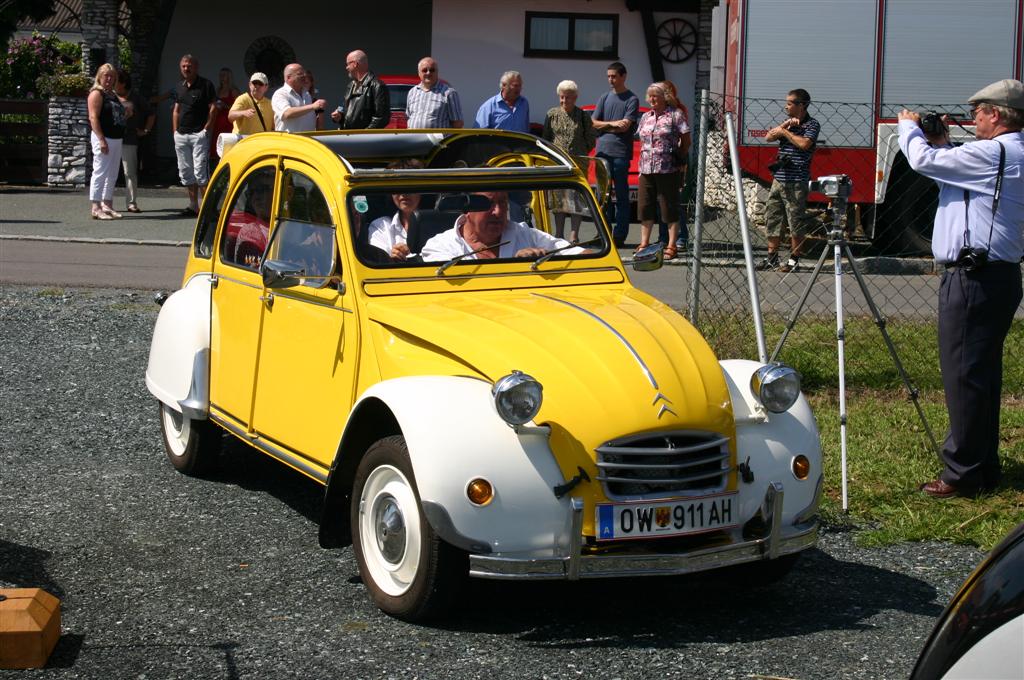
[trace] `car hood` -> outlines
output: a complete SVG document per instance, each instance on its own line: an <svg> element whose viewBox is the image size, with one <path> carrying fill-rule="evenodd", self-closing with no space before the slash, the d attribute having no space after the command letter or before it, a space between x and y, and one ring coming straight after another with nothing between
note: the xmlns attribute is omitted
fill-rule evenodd
<svg viewBox="0 0 1024 680"><path fill-rule="evenodd" d="M734 428L728 389L717 359L701 335L674 310L637 289L578 288L535 291L515 290L377 298L367 302L367 315L384 337L375 343L383 379L438 371L438 363L414 358L441 354L451 374L474 375L492 382L516 369L533 376L544 386L544 402L535 422L563 426L566 432L586 432L602 442L639 431L694 429L733 434Z"/></svg>

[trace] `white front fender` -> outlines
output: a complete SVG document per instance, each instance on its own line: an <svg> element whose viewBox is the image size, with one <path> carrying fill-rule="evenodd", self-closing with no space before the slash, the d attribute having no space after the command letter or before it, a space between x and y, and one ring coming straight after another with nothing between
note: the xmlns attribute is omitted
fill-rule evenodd
<svg viewBox="0 0 1024 680"><path fill-rule="evenodd" d="M421 501L433 527L447 540L485 552L532 552L547 556L564 553L569 543L569 498L556 499L552 488L565 482L548 444L547 428L528 428L521 434L504 422L494 410L490 383L468 377L422 376L387 380L371 387L360 399L376 398L388 405L398 422L408 447ZM467 485L476 477L490 481L495 493L493 500L483 508L468 501ZM445 534L453 530L459 535L456 540Z"/></svg>
<svg viewBox="0 0 1024 680"><path fill-rule="evenodd" d="M807 400L802 393L789 411L779 414L770 412L763 408L753 394L750 384L751 375L764 364L746 360L726 360L720 362L730 392L737 432L737 464L747 463L754 475L753 492L741 493L741 517L751 517L763 501L767 484L774 481L781 482L784 490L783 527L802 521L816 511L816 494L822 475L823 466L818 429ZM800 454L806 455L811 464L810 474L803 480L797 479L792 469L793 458ZM741 487L747 486L741 481Z"/></svg>
<svg viewBox="0 0 1024 680"><path fill-rule="evenodd" d="M159 401L194 418L206 417L209 407L209 369L211 280L209 275L198 275L191 278L185 287L169 296L161 308L154 330L146 373L146 386Z"/></svg>

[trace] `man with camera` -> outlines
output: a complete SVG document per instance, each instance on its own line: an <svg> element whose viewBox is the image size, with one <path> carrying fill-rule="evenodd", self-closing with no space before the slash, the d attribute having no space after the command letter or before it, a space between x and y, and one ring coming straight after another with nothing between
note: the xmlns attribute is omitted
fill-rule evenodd
<svg viewBox="0 0 1024 680"><path fill-rule="evenodd" d="M973 107L976 141L955 148L949 142L948 127L930 118L925 132L920 114L904 109L899 115L899 144L913 170L936 181L939 187L939 206L935 216L932 246L935 262L944 267L939 292L938 317L939 355L950 425L941 453L946 466L938 478L919 487L929 497L971 496L997 488L1001 475L998 454L1003 345L1022 295L1021 262L1024 251L1024 139L1024 85L1018 80L1003 80L983 88L968 100Z"/></svg>
<svg viewBox="0 0 1024 680"><path fill-rule="evenodd" d="M766 203L766 222L768 237L768 255L757 267L762 270L796 271L799 267L799 260L804 239L808 229L806 210L811 159L820 130L820 123L808 114L809 94L805 89L794 89L787 94L785 105L785 112L788 118L766 134L766 141L779 141L778 158L769 167L773 175L773 180ZM782 231L787 225L789 230L791 243L790 256L786 264L782 266L778 252Z"/></svg>

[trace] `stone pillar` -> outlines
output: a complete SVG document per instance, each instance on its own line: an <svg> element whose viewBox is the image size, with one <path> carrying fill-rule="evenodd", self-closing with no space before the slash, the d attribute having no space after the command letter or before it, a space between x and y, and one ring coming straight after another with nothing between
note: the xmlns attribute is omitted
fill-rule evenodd
<svg viewBox="0 0 1024 680"><path fill-rule="evenodd" d="M710 88L712 29L712 10L719 4L719 0L700 0L700 8L698 18L698 40L696 54L697 63L695 83L695 89L698 94L696 101L700 100L699 94L701 90Z"/></svg>
<svg viewBox="0 0 1024 680"><path fill-rule="evenodd" d="M118 0L83 0L81 23L83 39L82 46L83 68L88 76L94 75L98 67L106 62L119 67L118 36L118 14L119 4Z"/></svg>
<svg viewBox="0 0 1024 680"><path fill-rule="evenodd" d="M51 97L48 106L48 160L47 183L50 186L82 188L87 184L91 168L91 159L89 151L89 130L87 105L85 96L76 97Z"/></svg>

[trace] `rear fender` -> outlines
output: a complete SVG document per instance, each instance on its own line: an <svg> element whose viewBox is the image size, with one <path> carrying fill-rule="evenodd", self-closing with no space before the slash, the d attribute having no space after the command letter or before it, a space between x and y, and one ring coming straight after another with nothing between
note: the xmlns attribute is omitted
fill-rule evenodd
<svg viewBox="0 0 1024 680"><path fill-rule="evenodd" d="M209 412L209 374L211 278L209 274L201 274L191 278L182 289L172 294L161 307L154 330L146 373L146 387L161 402L193 419L205 419Z"/></svg>

